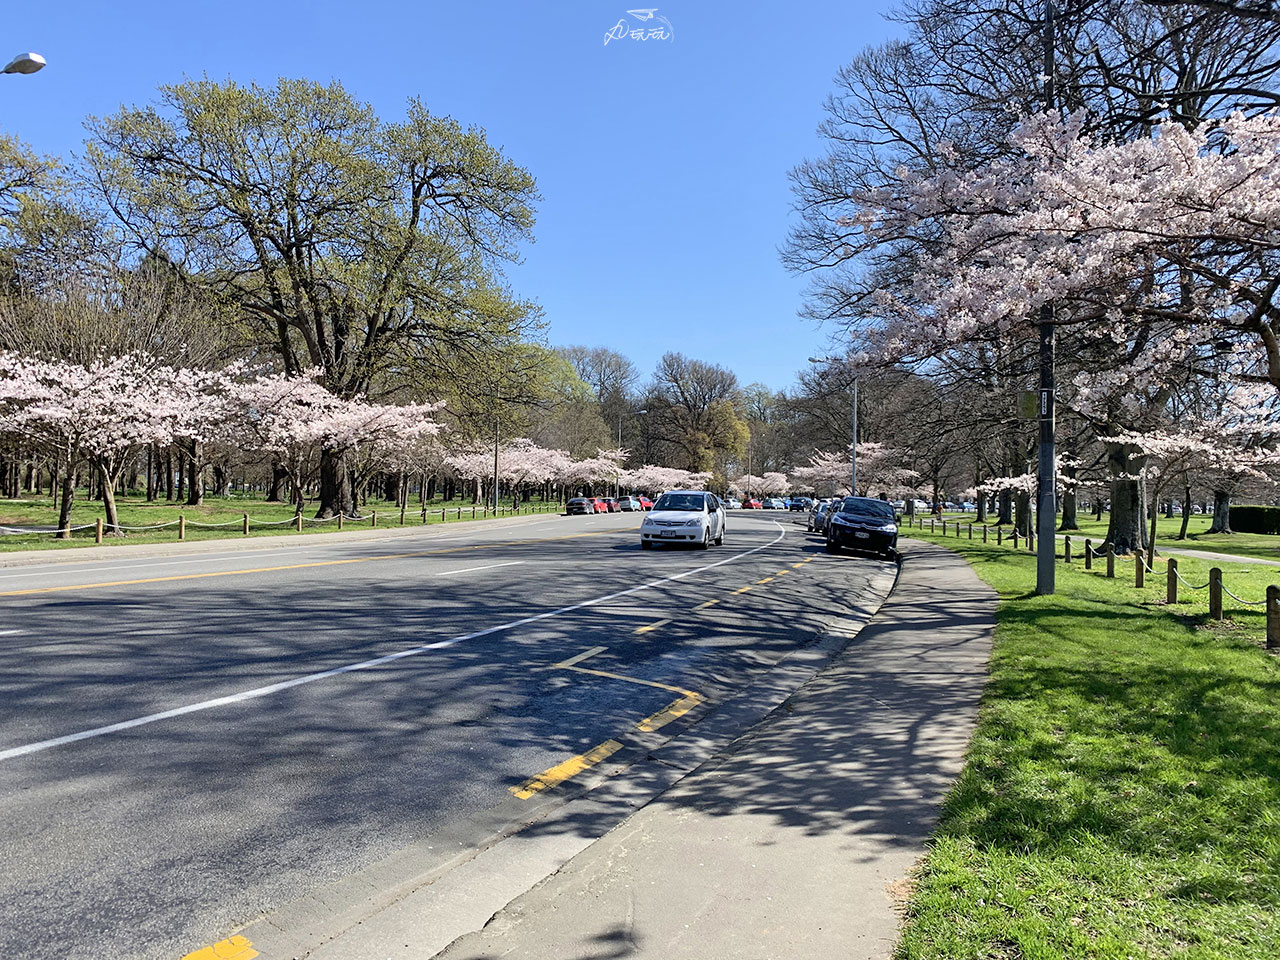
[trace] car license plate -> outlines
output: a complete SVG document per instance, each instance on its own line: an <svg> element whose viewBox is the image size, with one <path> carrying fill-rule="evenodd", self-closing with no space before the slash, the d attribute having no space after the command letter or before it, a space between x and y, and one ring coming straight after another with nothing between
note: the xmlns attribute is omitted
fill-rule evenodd
<svg viewBox="0 0 1280 960"><path fill-rule="evenodd" d="M868 532L860 531L855 531L854 533L855 537L860 538L869 538L870 534Z"/></svg>
<svg viewBox="0 0 1280 960"><path fill-rule="evenodd" d="M674 537L678 535L677 531L671 530L664 530L659 532L659 537Z"/></svg>

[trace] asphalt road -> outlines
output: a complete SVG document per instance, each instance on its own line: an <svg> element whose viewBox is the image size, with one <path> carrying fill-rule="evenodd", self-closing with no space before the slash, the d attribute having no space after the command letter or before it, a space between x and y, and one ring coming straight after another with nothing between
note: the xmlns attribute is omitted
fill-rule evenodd
<svg viewBox="0 0 1280 960"><path fill-rule="evenodd" d="M878 561L825 555L789 514L731 514L726 544L706 551L640 551L635 516L550 517L514 524L439 528L383 541L325 543L322 538L254 551L55 563L0 572L0 955L30 958L174 958L221 939L246 922L377 862L448 824L493 808L531 778L655 715L678 734L684 693L731 692L819 635L829 613L856 601Z"/></svg>

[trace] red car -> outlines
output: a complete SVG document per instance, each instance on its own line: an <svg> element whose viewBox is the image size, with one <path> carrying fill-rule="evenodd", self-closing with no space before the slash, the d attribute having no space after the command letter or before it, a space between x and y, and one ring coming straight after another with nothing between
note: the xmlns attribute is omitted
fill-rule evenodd
<svg viewBox="0 0 1280 960"><path fill-rule="evenodd" d="M760 500L753 498L749 498L742 501L742 509L762 509L762 504Z"/></svg>
<svg viewBox="0 0 1280 960"><path fill-rule="evenodd" d="M620 512L621 506L616 498L609 497L599 498L606 505L606 512Z"/></svg>
<svg viewBox="0 0 1280 960"><path fill-rule="evenodd" d="M609 513L609 507L606 501L603 498L595 497L593 498L587 498L593 503L596 513Z"/></svg>
<svg viewBox="0 0 1280 960"><path fill-rule="evenodd" d="M637 497L643 510L647 511L652 509L653 505L653 501L642 495Z"/></svg>

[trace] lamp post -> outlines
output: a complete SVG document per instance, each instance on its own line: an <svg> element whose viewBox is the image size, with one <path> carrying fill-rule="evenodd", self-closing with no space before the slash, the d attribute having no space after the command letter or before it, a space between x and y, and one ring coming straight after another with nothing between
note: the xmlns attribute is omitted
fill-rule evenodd
<svg viewBox="0 0 1280 960"><path fill-rule="evenodd" d="M0 72L6 74L32 74L39 71L46 65L46 61L40 54L33 52L27 52L16 55Z"/></svg>
<svg viewBox="0 0 1280 960"><path fill-rule="evenodd" d="M852 382L852 416L851 431L852 435L851 454L851 495L857 496L857 452L858 430L858 376L854 374ZM838 362L841 358L826 357L820 358L809 357L809 363L827 363Z"/></svg>
<svg viewBox="0 0 1280 960"><path fill-rule="evenodd" d="M1055 337L1053 307L1047 302L1041 306L1038 321L1039 343L1039 382L1038 411L1039 428L1037 522L1038 530L1036 595L1046 595L1055 593L1056 525L1055 417ZM1044 89L1045 111L1053 110L1055 100L1053 26L1055 12L1052 0L1048 0L1045 9L1043 48L1045 84Z"/></svg>
<svg viewBox="0 0 1280 960"><path fill-rule="evenodd" d="M625 414L620 414L618 418L618 448L621 449L622 445L622 431L623 421L625 417L635 417L647 414L647 409L642 409L633 413ZM620 472L615 484L615 498L620 496Z"/></svg>

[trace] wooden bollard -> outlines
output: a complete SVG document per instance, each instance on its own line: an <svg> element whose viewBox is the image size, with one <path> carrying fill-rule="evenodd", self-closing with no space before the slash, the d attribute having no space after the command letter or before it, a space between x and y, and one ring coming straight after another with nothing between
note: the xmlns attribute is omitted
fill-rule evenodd
<svg viewBox="0 0 1280 960"><path fill-rule="evenodd" d="M462 508L458 506L457 511L457 520L461 520L462 512Z"/></svg>
<svg viewBox="0 0 1280 960"><path fill-rule="evenodd" d="M988 540L988 527L984 524L982 527L982 542L987 544Z"/></svg>
<svg viewBox="0 0 1280 960"><path fill-rule="evenodd" d="M303 516L300 510L295 517L295 529L300 534L303 530Z"/></svg>
<svg viewBox="0 0 1280 960"><path fill-rule="evenodd" d="M935 532L935 521L932 517L930 520L930 533Z"/></svg>
<svg viewBox="0 0 1280 960"><path fill-rule="evenodd" d="M1135 562L1135 587L1140 588L1144 587L1145 583L1145 564L1141 550L1135 550L1134 558Z"/></svg>
<svg viewBox="0 0 1280 960"><path fill-rule="evenodd" d="M476 519L476 506L473 505L472 512L472 520Z"/></svg>
<svg viewBox="0 0 1280 960"><path fill-rule="evenodd" d="M973 525L971 521L968 525L968 539L973 541Z"/></svg>
<svg viewBox="0 0 1280 960"><path fill-rule="evenodd" d="M1176 558L1170 557L1167 566L1167 578L1166 601L1170 604L1178 603L1178 562Z"/></svg>
<svg viewBox="0 0 1280 960"><path fill-rule="evenodd" d="M249 535L249 516L247 512L242 515L242 529L243 535Z"/></svg>
<svg viewBox="0 0 1280 960"><path fill-rule="evenodd" d="M446 518L447 508L442 507L441 512L441 523L446 522Z"/></svg>
<svg viewBox="0 0 1280 960"><path fill-rule="evenodd" d="M1069 564L1072 562L1072 540L1070 535L1066 535L1064 538L1064 563Z"/></svg>
<svg viewBox="0 0 1280 960"><path fill-rule="evenodd" d="M1094 554L1091 538L1086 538L1084 548L1084 568L1091 571Z"/></svg>
<svg viewBox="0 0 1280 960"><path fill-rule="evenodd" d="M997 526L996 533L996 539L997 545L1002 545L1003 539L1003 531L1001 526Z"/></svg>
<svg viewBox="0 0 1280 960"><path fill-rule="evenodd" d="M1114 544L1108 543L1106 551L1106 578L1115 578L1115 553Z"/></svg>
<svg viewBox="0 0 1280 960"><path fill-rule="evenodd" d="M371 527L376 527L377 521L377 511L374 509L371 513Z"/></svg>
<svg viewBox="0 0 1280 960"><path fill-rule="evenodd" d="M178 521L178 540L184 540L185 538L186 526L185 515L180 514Z"/></svg>
<svg viewBox="0 0 1280 960"><path fill-rule="evenodd" d="M1011 540L1012 548L1015 552L1018 548L1019 537L1017 528L1015 527L1012 532Z"/></svg>
<svg viewBox="0 0 1280 960"><path fill-rule="evenodd" d="M95 543L100 544L103 542L103 524L104 522L102 518L96 518L95 523Z"/></svg>
<svg viewBox="0 0 1280 960"><path fill-rule="evenodd" d="M1266 588L1266 649L1271 651L1280 650L1280 586L1271 585Z"/></svg>
<svg viewBox="0 0 1280 960"><path fill-rule="evenodd" d="M344 520L344 515L341 511L337 516L337 529L342 531Z"/></svg>
<svg viewBox="0 0 1280 960"><path fill-rule="evenodd" d="M1211 619L1218 620L1224 619L1223 610L1222 585L1222 573L1220 568L1214 567L1209 570L1209 615Z"/></svg>

